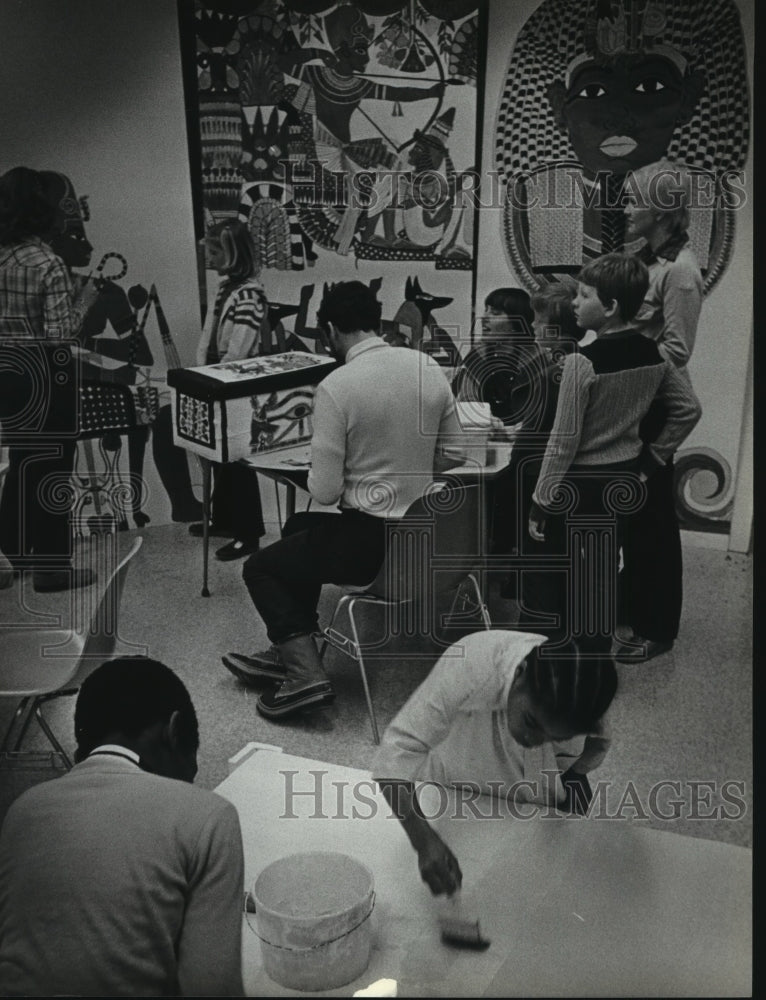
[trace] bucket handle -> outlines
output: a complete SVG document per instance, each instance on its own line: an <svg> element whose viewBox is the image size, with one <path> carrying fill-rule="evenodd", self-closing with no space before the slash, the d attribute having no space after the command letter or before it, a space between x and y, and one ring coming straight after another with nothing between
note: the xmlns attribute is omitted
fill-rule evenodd
<svg viewBox="0 0 766 1000"><path fill-rule="evenodd" d="M349 935L365 923L371 915L375 904L375 893L373 889L371 896L370 908L358 923L353 927L334 938L327 940L305 948L296 948L275 944L262 937L253 926L250 922L250 911L245 910L246 919L248 926L254 935L261 941L274 948L293 952L308 953L333 943ZM253 904L255 908L255 901L250 893Z"/></svg>

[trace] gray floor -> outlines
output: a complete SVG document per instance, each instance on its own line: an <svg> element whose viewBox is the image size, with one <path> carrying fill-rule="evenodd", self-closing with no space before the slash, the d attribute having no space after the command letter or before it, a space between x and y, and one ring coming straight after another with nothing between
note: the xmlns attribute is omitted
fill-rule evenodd
<svg viewBox="0 0 766 1000"><path fill-rule="evenodd" d="M749 846L752 838L751 617L751 558L689 545L685 545L685 610L682 630L674 652L642 666L620 667L620 691L613 707L614 742L607 759L592 779L604 782L600 810L605 817L637 818L648 825ZM188 535L185 524L144 528L144 545L131 567L121 613L120 638L125 652L146 652L173 667L188 685L199 714L201 737L199 784L211 789L227 775L227 760L250 741L274 744L293 754L363 768L369 766L374 751L361 684L354 663L333 651L326 662L338 693L334 706L277 725L256 714L254 692L239 684L221 665L220 654L227 650L248 651L265 646L265 634L241 581L241 563L211 562L211 598L200 597L201 543ZM371 681L380 724L385 725L433 664L434 650L408 639L406 646L388 646L386 660L373 666ZM41 622L40 615L54 613L69 621L74 609L68 595L36 595L29 584L0 593L0 612L3 624ZM0 771L4 791L0 798L0 813L25 785L57 773L38 762ZM73 747L71 699L49 708L48 716L66 747ZM495 624L512 622L514 605L501 601L490 587L490 604ZM277 537L276 510L271 510L273 490L266 488L267 542ZM325 622L339 591L325 587L319 612ZM79 545L81 562L95 558L91 542ZM7 724L11 707L4 698L0 704L0 724ZM133 532L116 536L122 552L131 544ZM42 749L46 745L36 732L25 745Z"/></svg>

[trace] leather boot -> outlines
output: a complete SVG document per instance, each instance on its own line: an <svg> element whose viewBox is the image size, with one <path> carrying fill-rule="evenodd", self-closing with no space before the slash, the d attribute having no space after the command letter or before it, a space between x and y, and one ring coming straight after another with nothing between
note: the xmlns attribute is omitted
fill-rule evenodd
<svg viewBox="0 0 766 1000"><path fill-rule="evenodd" d="M275 691L260 696L257 701L257 710L267 718L277 718L292 714L303 709L329 703L334 699L334 692L324 670L312 635L306 634L293 637L278 645L279 654L285 666L285 681L277 687Z"/></svg>

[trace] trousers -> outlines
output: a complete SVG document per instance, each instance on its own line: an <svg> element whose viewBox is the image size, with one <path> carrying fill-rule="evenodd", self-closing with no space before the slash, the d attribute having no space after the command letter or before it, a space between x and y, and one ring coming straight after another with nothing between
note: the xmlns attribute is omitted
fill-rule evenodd
<svg viewBox="0 0 766 1000"><path fill-rule="evenodd" d="M583 652L593 655L609 655L617 622L617 577L619 549L630 521L639 507L645 492L638 482L638 461L634 460L602 466L573 466L564 480L573 497L571 508L564 514L548 516L545 528L545 541L540 548L541 564L539 569L523 571L521 582L519 627L548 635L552 641L574 640ZM539 616L552 616L556 624L541 625ZM551 568L546 568L545 561L551 561Z"/></svg>
<svg viewBox="0 0 766 1000"><path fill-rule="evenodd" d="M673 483L674 470L672 460L648 478L646 504L627 522L623 540L623 569L620 575L620 601L624 622L631 626L635 634L645 639L661 642L674 641L678 634L683 602L683 567L680 531L675 508Z"/></svg>
<svg viewBox="0 0 766 1000"><path fill-rule="evenodd" d="M243 577L253 602L265 624L270 642L278 644L298 635L311 634L318 629L317 608L322 585L326 583L364 585L373 581L383 563L386 540L386 520L354 509L341 509L340 515L327 512L303 512L294 514L286 523L280 540L256 552L247 559L243 568Z"/></svg>

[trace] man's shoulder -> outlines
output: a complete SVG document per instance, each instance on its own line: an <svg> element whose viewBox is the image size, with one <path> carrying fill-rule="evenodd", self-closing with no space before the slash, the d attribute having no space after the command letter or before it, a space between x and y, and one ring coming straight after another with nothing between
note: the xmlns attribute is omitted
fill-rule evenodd
<svg viewBox="0 0 766 1000"><path fill-rule="evenodd" d="M214 792L186 782L138 770L105 770L77 765L72 771L56 779L42 783L27 790L12 803L7 815L9 822L42 812L66 809L69 802L81 803L92 798L95 809L101 802L108 808L108 803L116 799L147 815L181 814L190 821L194 818L199 822L225 814L235 809L226 799Z"/></svg>
<svg viewBox="0 0 766 1000"><path fill-rule="evenodd" d="M64 267L62 260L42 241L34 240L27 240L13 245L0 247L0 261L9 266L15 266L21 268L42 268L53 267L58 269Z"/></svg>
<svg viewBox="0 0 766 1000"><path fill-rule="evenodd" d="M332 392L342 387L351 389L362 385L366 391L378 387L382 391L390 391L391 385L401 385L402 378L411 377L413 381L418 383L425 379L430 381L435 380L449 388L449 385L441 367L423 352L411 348L401 347L394 348L386 346L386 350L369 350L354 357L350 363L344 363L326 376L320 384Z"/></svg>

